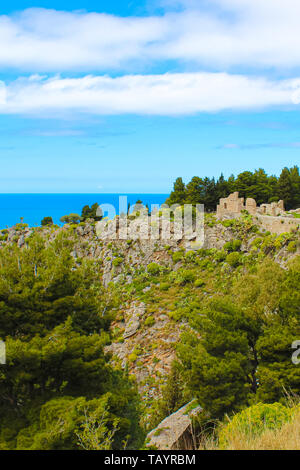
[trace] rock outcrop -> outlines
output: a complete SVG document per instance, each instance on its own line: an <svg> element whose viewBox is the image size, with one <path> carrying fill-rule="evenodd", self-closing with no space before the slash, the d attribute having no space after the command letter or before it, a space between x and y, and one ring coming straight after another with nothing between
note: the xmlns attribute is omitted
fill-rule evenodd
<svg viewBox="0 0 300 470"><path fill-rule="evenodd" d="M160 450L184 450L192 447L193 441L192 418L198 415L202 411L201 407L196 405L195 401L192 401L175 412L166 418L154 429L147 435L147 446L153 448Z"/></svg>
<svg viewBox="0 0 300 470"><path fill-rule="evenodd" d="M136 333L140 326L140 317L142 317L145 312L145 305L144 303L140 303L134 302L132 305L131 309L128 311L127 315L127 319L125 329L123 336L124 339L128 338L132 336Z"/></svg>

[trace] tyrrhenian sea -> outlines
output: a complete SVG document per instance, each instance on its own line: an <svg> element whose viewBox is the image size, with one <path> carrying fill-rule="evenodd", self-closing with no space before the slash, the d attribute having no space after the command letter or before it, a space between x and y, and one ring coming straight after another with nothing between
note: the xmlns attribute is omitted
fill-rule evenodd
<svg viewBox="0 0 300 470"><path fill-rule="evenodd" d="M22 220L30 226L39 226L44 216L52 216L54 223L60 224L59 218L70 213L78 213L80 216L82 207L86 205L90 205L96 202L100 205L103 204L110 204L114 206L117 214L119 213L119 196L126 196L131 206L135 204L137 200L141 200L144 204L150 206L163 204L168 196L168 194L78 194L57 194L53 193L49 194L16 194L0 194L0 229L13 226Z"/></svg>

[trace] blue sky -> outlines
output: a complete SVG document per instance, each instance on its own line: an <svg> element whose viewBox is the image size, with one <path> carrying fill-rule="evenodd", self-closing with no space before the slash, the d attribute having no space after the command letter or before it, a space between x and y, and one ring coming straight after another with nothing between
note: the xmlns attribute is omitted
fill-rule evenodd
<svg viewBox="0 0 300 470"><path fill-rule="evenodd" d="M240 171L262 167L269 173L278 174L283 167L300 163L300 41L298 29L300 6L296 0L265 0L230 0L87 1L23 0L0 7L0 155L1 164L0 192L134 192L165 193L170 191L175 177L182 176L187 182L193 175L212 176L236 174Z"/></svg>

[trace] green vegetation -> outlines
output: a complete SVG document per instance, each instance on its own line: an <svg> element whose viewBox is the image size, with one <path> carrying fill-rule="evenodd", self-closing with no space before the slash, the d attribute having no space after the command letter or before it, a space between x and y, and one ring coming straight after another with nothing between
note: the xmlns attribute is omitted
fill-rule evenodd
<svg viewBox="0 0 300 470"><path fill-rule="evenodd" d="M296 287L300 274L300 261L299 256L290 266L287 272L273 262L266 260L260 265L253 265L250 270L229 283L226 296L216 293L201 306L197 316L190 319L193 328L201 334L201 341L195 333L184 333L178 351L182 366L182 373L195 397L212 418L222 418L224 414L239 410L258 400L268 403L284 400L284 390L294 393L299 393L300 371L291 361L291 346L293 339L299 337L299 308L300 298Z"/></svg>
<svg viewBox="0 0 300 470"><path fill-rule="evenodd" d="M113 266L117 267L121 265L123 263L124 259L121 257L117 257L113 259L112 264Z"/></svg>
<svg viewBox="0 0 300 470"><path fill-rule="evenodd" d="M153 326L155 324L155 320L153 316L149 316L145 321L145 326Z"/></svg>
<svg viewBox="0 0 300 470"><path fill-rule="evenodd" d="M267 429L278 429L286 422L290 420L293 414L294 410L279 403L267 404L260 403L250 407L235 415L229 423L222 428L219 434L219 444L220 448L226 448L226 447L231 439L240 434L258 436Z"/></svg>
<svg viewBox="0 0 300 470"><path fill-rule="evenodd" d="M78 214L72 213L68 215L66 215L61 217L60 220L62 223L73 224L78 224L81 220L81 218Z"/></svg>
<svg viewBox="0 0 300 470"><path fill-rule="evenodd" d="M237 177L231 176L226 180L222 174L218 180L207 178L193 177L191 181L185 185L182 178L177 178L174 184L174 188L166 202L170 205L177 204L181 205L185 203L194 204L199 203L204 204L207 211L215 211L220 198L228 197L231 192L239 191L240 197L249 198L254 198L258 204L280 200L284 200L285 206L287 210L300 207L300 176L298 166L291 168L284 168L279 178L273 175L268 176L262 168L254 172L246 171L240 174Z"/></svg>
<svg viewBox="0 0 300 470"><path fill-rule="evenodd" d="M48 216L46 217L44 217L41 222L41 225L44 226L49 226L53 225L53 221L52 217Z"/></svg>
<svg viewBox="0 0 300 470"><path fill-rule="evenodd" d="M0 384L1 403L0 408L0 449L43 449L122 448L124 440L128 445L135 448L141 444L142 435L139 426L139 399L134 385L125 372L112 367L103 352L103 347L109 339L108 331L114 299L105 293L99 279L99 264L94 261L83 260L77 264L71 255L72 243L63 233L48 245L38 234L29 238L27 248L21 249L12 244L0 249L0 337L6 342L7 364L1 369Z"/></svg>
<svg viewBox="0 0 300 470"><path fill-rule="evenodd" d="M155 258L139 242L113 241L96 246L92 230L87 237L80 237L81 230L74 220L70 228L48 229L41 227L24 231L26 225L20 224L8 243L9 230L1 230L0 269L0 339L5 340L7 351L7 365L0 370L0 449L107 449L142 448L146 431L153 428L168 415L194 399L203 409L194 432L200 436L213 441L216 448L234 448L267 436L267 432L287 432L285 426L297 426L293 420L294 412L288 405L286 395L297 397L300 391L300 369L291 360L293 340L300 338L299 295L300 273L299 234L295 232L278 235L260 231L249 214L245 213L237 220L218 221L212 214L206 215L205 223L217 228L219 249L213 248L186 252L179 243L177 247L154 245ZM138 315L139 329L124 341L124 332L130 323L132 310ZM102 285L102 277L110 266L112 262L111 278L107 288ZM121 350L119 357L104 353L104 349L111 342L115 343L111 351ZM142 403L135 384L134 375L140 380ZM25 234L25 241L20 249L18 241ZM168 376L163 373L172 362Z"/></svg>
<svg viewBox="0 0 300 470"><path fill-rule="evenodd" d="M159 274L160 270L160 266L156 263L153 262L151 263L147 266L147 269L148 273L155 276Z"/></svg>
<svg viewBox="0 0 300 470"><path fill-rule="evenodd" d="M85 205L82 210L81 216L81 220L84 221L88 219L92 219L97 221L101 220L102 216L98 214L97 213L97 212L99 205L98 203L93 203L90 208L89 205Z"/></svg>
<svg viewBox="0 0 300 470"><path fill-rule="evenodd" d="M226 257L226 262L232 267L237 267L241 262L241 257L239 253L235 252L230 252Z"/></svg>

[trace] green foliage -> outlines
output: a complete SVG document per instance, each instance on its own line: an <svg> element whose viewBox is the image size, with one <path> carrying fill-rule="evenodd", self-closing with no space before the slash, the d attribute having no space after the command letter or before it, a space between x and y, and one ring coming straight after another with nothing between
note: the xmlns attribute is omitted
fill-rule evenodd
<svg viewBox="0 0 300 470"><path fill-rule="evenodd" d="M160 266L156 263L153 262L151 263L147 266L147 270L149 274L155 276L159 274L160 272Z"/></svg>
<svg viewBox="0 0 300 470"><path fill-rule="evenodd" d="M137 360L138 356L134 351L133 353L131 353L128 357L128 362L131 363L135 362Z"/></svg>
<svg viewBox="0 0 300 470"><path fill-rule="evenodd" d="M226 448L228 441L236 435L244 434L250 436L260 435L264 431L267 429L279 429L283 424L291 419L293 412L292 408L288 408L279 403L267 404L259 403L250 407L235 415L226 426L222 427L219 436L219 447L222 449Z"/></svg>
<svg viewBox="0 0 300 470"><path fill-rule="evenodd" d="M17 223L14 227L17 232L23 231L24 229L28 227L28 224L21 222L22 223Z"/></svg>
<svg viewBox="0 0 300 470"><path fill-rule="evenodd" d="M174 189L170 196L166 201L170 206L174 204L184 204L186 197L186 192L185 185L183 182L182 178L177 178L174 184Z"/></svg>
<svg viewBox="0 0 300 470"><path fill-rule="evenodd" d="M168 291L170 287L170 284L167 282L162 282L159 287L161 291Z"/></svg>
<svg viewBox="0 0 300 470"><path fill-rule="evenodd" d="M150 316L146 318L145 323L144 321L145 326L150 326L150 327L154 325L155 324L155 320L153 316Z"/></svg>
<svg viewBox="0 0 300 470"><path fill-rule="evenodd" d="M193 283L195 280L195 274L193 270L183 269L181 269L177 271L175 278L175 283L181 286L183 286L189 283Z"/></svg>
<svg viewBox="0 0 300 470"><path fill-rule="evenodd" d="M181 251L177 251L173 253L172 258L174 263L176 263L182 260L184 256L184 253Z"/></svg>
<svg viewBox="0 0 300 470"><path fill-rule="evenodd" d="M62 223L73 224L78 224L80 222L81 218L78 214L72 213L68 215L66 215L61 217L60 220Z"/></svg>
<svg viewBox="0 0 300 470"><path fill-rule="evenodd" d="M295 253L297 250L297 243L294 241L292 241L289 243L287 248L290 253Z"/></svg>
<svg viewBox="0 0 300 470"><path fill-rule="evenodd" d="M241 262L241 256L240 254L236 252L231 252L233 253L229 253L226 257L226 262L232 267L237 267Z"/></svg>
<svg viewBox="0 0 300 470"><path fill-rule="evenodd" d="M236 252L240 250L242 244L241 240L237 239L238 240L233 240L229 242L225 243L224 248L223 246L224 250L225 250L230 253L232 252Z"/></svg>
<svg viewBox="0 0 300 470"><path fill-rule="evenodd" d="M111 312L115 304L113 292L106 293L100 282L99 262L83 260L78 264L71 255L73 244L66 233L61 233L51 243L37 235L29 237L27 246L21 249L14 245L7 245L0 250L0 335L6 344L6 366L1 368L0 381L0 449L74 449L85 446L92 448L123 448L123 441L128 441L128 447L140 446L143 436L139 427L139 399L134 385L125 372L113 368L109 363L109 356L104 356L103 347L107 343Z"/></svg>
<svg viewBox="0 0 300 470"><path fill-rule="evenodd" d="M103 301L99 296L103 290L95 268L95 264L90 261L85 261L78 267L71 253L72 244L63 233L47 246L44 240L36 234L29 240L27 248L21 249L15 246L6 246L0 250L0 336L32 337L36 334L44 334L71 316L75 327L80 332L83 328L91 333L109 325L109 318L106 314L103 318L99 313L104 308ZM96 285L99 290L95 290Z"/></svg>
<svg viewBox="0 0 300 470"><path fill-rule="evenodd" d="M232 281L233 272L231 276L231 284L225 284L222 298L218 292L199 305L197 313L191 311L188 317L194 331L184 333L177 348L178 355L181 362L181 373L189 389L212 418L222 418L225 413L237 412L257 401L271 403L285 400L284 395L286 389L292 394L299 394L300 370L291 361L291 344L299 335L299 315L300 295L298 287L300 282L300 257L298 256L289 265L287 270L283 269L277 264L268 260L257 266L251 265L250 271L239 275ZM227 255L241 256L238 252Z"/></svg>
<svg viewBox="0 0 300 470"><path fill-rule="evenodd" d="M150 416L147 421L148 430L152 429L158 425L162 420L177 410L182 406L188 402L191 398L186 390L180 370L177 363L173 362L171 366L171 370L169 375L165 384L161 389L161 397L153 403L153 405Z"/></svg>
<svg viewBox="0 0 300 470"><path fill-rule="evenodd" d="M46 217L44 217L41 222L41 226L49 226L53 225L53 221L52 217L48 216Z"/></svg>
<svg viewBox="0 0 300 470"><path fill-rule="evenodd" d="M202 281L204 280L199 278L194 281L194 286L198 288L205 286L205 281Z"/></svg>
<svg viewBox="0 0 300 470"><path fill-rule="evenodd" d="M187 369L189 384L200 404L206 410L210 412L213 417L221 417L225 413L232 410L238 410L247 403L248 395L251 391L256 389L256 380L252 375L255 359L255 353L251 348L252 341L256 341L260 326L243 314L239 309L224 301L216 301L211 304L209 309L204 316L200 317L197 323L204 338L200 343L193 334L183 335L183 343L179 345L178 350L179 356Z"/></svg>
<svg viewBox="0 0 300 470"><path fill-rule="evenodd" d="M5 231L0 232L3 234L1 235L0 236L0 241L6 241L8 238L8 233L2 233Z"/></svg>
<svg viewBox="0 0 300 470"><path fill-rule="evenodd" d="M113 266L117 267L121 265L123 263L124 259L121 257L117 257L113 259L112 264Z"/></svg>
<svg viewBox="0 0 300 470"><path fill-rule="evenodd" d="M217 262L221 262L225 261L226 257L227 257L227 253L223 250L221 250L215 253L214 258Z"/></svg>
<svg viewBox="0 0 300 470"><path fill-rule="evenodd" d="M186 203L195 204L199 203L204 204L206 211L215 211L220 198L228 197L231 192L239 191L240 197L249 198L254 198L258 204L275 201L283 199L287 210L300 207L300 176L298 166L290 168L284 168L281 173L279 178L272 175L268 176L263 169L259 169L254 172L248 171L241 172L237 177L231 176L226 180L222 174L217 180L208 177L202 178L194 176L188 184L184 184L181 178L177 178L174 184L174 188L166 202L170 205L174 204L178 204L182 205ZM207 222L209 225L213 224L212 220ZM230 224L228 220L223 223Z"/></svg>
<svg viewBox="0 0 300 470"><path fill-rule="evenodd" d="M101 220L102 218L101 211L100 211L97 209L99 208L99 204L97 203L93 203L90 208L89 205L86 205L82 208L81 219L82 220L84 221L88 219L93 219L97 221ZM98 214L97 215L97 210L98 210Z"/></svg>

